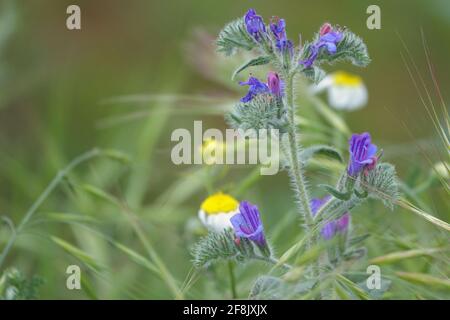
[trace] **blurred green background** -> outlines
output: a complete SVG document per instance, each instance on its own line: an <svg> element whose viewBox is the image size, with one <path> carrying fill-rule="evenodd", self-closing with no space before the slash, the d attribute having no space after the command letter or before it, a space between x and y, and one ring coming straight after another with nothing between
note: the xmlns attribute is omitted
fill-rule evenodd
<svg viewBox="0 0 450 320"><path fill-rule="evenodd" d="M343 69L361 75L370 91L367 108L344 115L353 132L370 131L375 142L385 150L385 158L396 164L401 178L415 183L428 177L432 164L440 160L437 148L441 148L436 133L400 55L406 53L400 39L405 42L427 85L433 88L426 64L421 35L422 29L428 43L441 89L446 100L450 83L448 59L450 48L450 3L444 0L418 1L196 1L93 0L87 1L10 1L0 0L0 213L11 218L16 224L56 173L77 155L94 147L117 149L129 155L131 162L125 165L108 159L97 159L76 169L39 209L31 224L19 238L4 266L16 267L29 276L36 274L46 280L40 291L40 298L171 298L170 291L161 279L105 238L112 239L145 256L146 249L125 211L86 190L86 184L98 187L126 204L138 216L141 229L175 278L181 283L192 273L188 248L198 234L195 218L200 203L208 194L207 184L232 189L251 170L235 170L223 179L218 168L199 169L186 166L176 167L170 163L171 133L174 128L192 128L193 120L204 120L209 127L225 128L223 117L214 104L181 101L113 100L119 96L161 94L183 94L212 97L218 101L238 98L246 91L230 80L230 69L218 68L195 35L205 31L214 36L229 21L243 15L249 7L254 7L267 21L272 15L286 18L289 36L294 40L300 32L303 39L309 39L324 21L346 26L364 39L373 61L365 70L346 65L331 66L330 70ZM376 203L356 210L353 222L362 230L370 229L369 258L403 248L428 247L448 242L448 234L405 210L387 211ZM268 231L280 253L288 248L298 232L285 173L275 176L263 177L242 195L260 205ZM86 252L103 266L99 270L83 263L90 290L70 291L65 288L65 270L68 264L81 264L77 258L64 252L49 236L55 236ZM226 280L213 281L215 274L205 274L186 292L190 298L225 298L229 296ZM448 276L448 261L444 256L438 263L431 257L402 262L388 267L387 272L406 270ZM439 185L430 187L420 198L428 212L445 221L450 221L448 195ZM70 31L65 28L66 9L69 4L79 4L82 14L82 31ZM265 266L238 269L239 293L244 298L253 278L246 274L257 274ZM368 30L366 9L371 3L381 6L381 30ZM394 287L393 297L417 298L416 290ZM0 246L6 243L10 233L6 227L0 230ZM440 292L428 288L424 297L440 297ZM214 183L205 182L205 176L216 170ZM89 223L65 214L91 217Z"/></svg>

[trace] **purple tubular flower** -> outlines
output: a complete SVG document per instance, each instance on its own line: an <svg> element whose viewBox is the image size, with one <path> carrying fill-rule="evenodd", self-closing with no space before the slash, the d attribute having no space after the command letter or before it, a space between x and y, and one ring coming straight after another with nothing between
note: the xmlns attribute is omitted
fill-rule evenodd
<svg viewBox="0 0 450 320"><path fill-rule="evenodd" d="M309 57L306 59L299 62L307 68L311 67L314 63L318 56L322 48L326 48L327 53L332 55L336 53L337 49L337 45L343 38L343 34L338 31L334 31L330 24L326 24L321 27L320 32L320 37L315 43L311 45L311 51Z"/></svg>
<svg viewBox="0 0 450 320"><path fill-rule="evenodd" d="M327 222L322 229L321 232L322 237L326 240L333 238L336 234L341 233L345 233L348 229L350 221L350 215L347 211L343 216L335 220ZM327 196L321 199L319 198L312 199L310 202L310 206L313 214L313 216L316 215L319 210L332 196Z"/></svg>
<svg viewBox="0 0 450 320"><path fill-rule="evenodd" d="M280 79L278 74L274 72L270 71L268 74L267 84L271 93L277 97L281 97L283 89L283 85L281 80Z"/></svg>
<svg viewBox="0 0 450 320"><path fill-rule="evenodd" d="M244 18L245 23L247 31L257 42L261 39L261 35L266 32L266 28L263 20L261 16L257 15L256 11L253 9L249 9L245 15Z"/></svg>
<svg viewBox="0 0 450 320"><path fill-rule="evenodd" d="M274 36L276 41L276 45L277 49L281 52L285 52L287 51L291 56L293 53L293 42L287 39L286 30L286 24L284 19L280 19L276 18L271 20L270 27L271 31Z"/></svg>
<svg viewBox="0 0 450 320"><path fill-rule="evenodd" d="M286 39L286 29L285 31L286 25L285 20L283 19L273 18L270 24L270 28L273 34L277 40L282 40Z"/></svg>
<svg viewBox="0 0 450 320"><path fill-rule="evenodd" d="M249 86L249 90L246 96L242 97L240 101L245 103L250 101L258 94L265 93L269 93L270 91L268 86L264 83L260 82L257 78L253 77L250 77L247 82L240 82L238 83L242 86L247 85Z"/></svg>
<svg viewBox="0 0 450 320"><path fill-rule="evenodd" d="M319 41L323 43L322 46L326 46L327 50L329 54L335 54L337 50L337 43L341 41L343 37L342 33L333 31L331 32L324 34L326 35L321 36Z"/></svg>
<svg viewBox="0 0 450 320"><path fill-rule="evenodd" d="M233 216L230 220L235 232L236 237L241 238L246 238L254 242L261 247L266 247L266 241L265 237L262 223L257 206L250 203L246 201L241 201L239 208L239 213Z"/></svg>
<svg viewBox="0 0 450 320"><path fill-rule="evenodd" d="M374 168L376 164L377 160L376 151L377 153L377 146L371 143L371 137L369 133L366 132L361 134L353 134L349 142L350 161L347 170L348 174L353 177L357 176L359 173L365 169L370 170Z"/></svg>

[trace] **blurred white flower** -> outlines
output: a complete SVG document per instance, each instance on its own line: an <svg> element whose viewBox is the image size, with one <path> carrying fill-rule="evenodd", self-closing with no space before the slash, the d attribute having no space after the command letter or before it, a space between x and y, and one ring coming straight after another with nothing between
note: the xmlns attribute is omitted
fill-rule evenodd
<svg viewBox="0 0 450 320"><path fill-rule="evenodd" d="M352 111L363 107L367 104L368 98L368 94L367 89L361 77L341 71L339 71L328 75L316 85L312 86L311 89L313 94L319 93L325 90L327 91L329 105L335 109Z"/></svg>
<svg viewBox="0 0 450 320"><path fill-rule="evenodd" d="M232 227L230 220L233 216L239 212L239 202L230 195L219 192L210 196L204 200L198 213L199 218L206 227L210 230L217 232L221 232L224 230Z"/></svg>

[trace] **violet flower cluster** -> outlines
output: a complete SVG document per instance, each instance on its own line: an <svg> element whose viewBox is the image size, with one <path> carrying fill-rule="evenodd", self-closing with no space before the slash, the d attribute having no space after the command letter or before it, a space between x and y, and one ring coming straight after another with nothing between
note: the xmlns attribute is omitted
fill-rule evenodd
<svg viewBox="0 0 450 320"><path fill-rule="evenodd" d="M332 29L334 28L328 23L325 23L321 28L319 32L319 36L318 40L311 45L310 52L309 56L305 60L299 61L306 69L312 66L318 57L321 50L326 49L327 53L332 55L337 52L337 46L339 42L343 39L343 35L341 31Z"/></svg>
<svg viewBox="0 0 450 320"><path fill-rule="evenodd" d="M287 38L286 29L286 24L284 19L274 18L273 18L270 24L270 28L275 39L276 48L281 52L284 53L289 53L292 57L293 51L293 45L292 41Z"/></svg>
<svg viewBox="0 0 450 320"><path fill-rule="evenodd" d="M292 41L288 39L286 29L286 23L284 19L276 17L272 18L270 23L267 28L263 19L254 9L249 9L244 17L245 28L248 33L254 40L260 44L265 43L273 43L268 46L273 47L284 56L292 57L294 54L294 46ZM309 55L306 59L298 61L299 65L306 69L311 67L314 63L323 49L331 56L337 52L337 45L343 38L343 33L339 30L332 27L329 23L325 23L320 29L319 34L319 38L310 46ZM250 77L247 82L240 82L240 85L247 85L250 87L247 95L242 98L240 102L250 102L257 94L271 93L279 98L282 94L283 83L279 79L278 73L270 72L268 78L268 84L264 83L254 77Z"/></svg>
<svg viewBox="0 0 450 320"><path fill-rule="evenodd" d="M251 76L249 77L248 81L238 83L242 86L246 85L249 86L249 90L247 94L242 99L241 97L241 102L250 102L253 98L259 94L271 94L278 98L282 96L283 90L283 85L280 79L278 74L274 72L269 72L267 79L267 84L262 82L256 78Z"/></svg>
<svg viewBox="0 0 450 320"><path fill-rule="evenodd" d="M286 28L286 24L284 19L273 17L269 25L269 28L273 37L275 44L275 46L280 53L287 53L292 56L294 48L292 41L287 38ZM268 32L261 16L257 15L256 11L253 9L249 9L245 15L244 20L247 32L258 42L261 42L263 38L268 37Z"/></svg>

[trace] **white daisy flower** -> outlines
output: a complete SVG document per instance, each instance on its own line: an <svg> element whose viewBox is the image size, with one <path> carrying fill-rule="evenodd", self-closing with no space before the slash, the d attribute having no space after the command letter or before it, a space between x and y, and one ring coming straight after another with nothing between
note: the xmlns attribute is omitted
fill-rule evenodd
<svg viewBox="0 0 450 320"><path fill-rule="evenodd" d="M210 196L204 200L198 213L199 218L206 227L210 230L217 232L221 232L225 229L233 227L229 219L239 212L239 202L235 199L229 195L220 192Z"/></svg>
<svg viewBox="0 0 450 320"><path fill-rule="evenodd" d="M312 87L312 93L319 93L325 90L327 91L329 105L335 109L352 111L362 108L367 104L368 98L368 94L367 89L361 77L341 71L339 71L328 75L320 82L316 85Z"/></svg>

